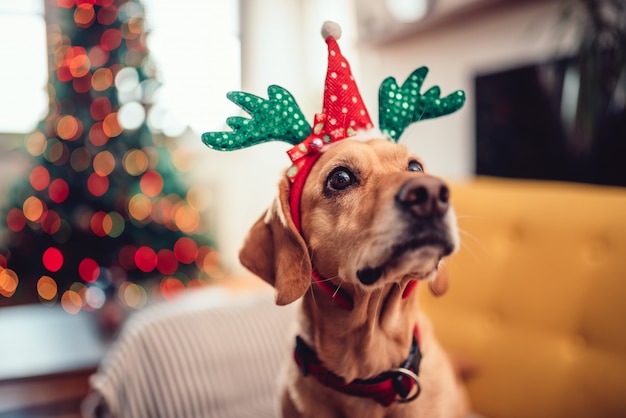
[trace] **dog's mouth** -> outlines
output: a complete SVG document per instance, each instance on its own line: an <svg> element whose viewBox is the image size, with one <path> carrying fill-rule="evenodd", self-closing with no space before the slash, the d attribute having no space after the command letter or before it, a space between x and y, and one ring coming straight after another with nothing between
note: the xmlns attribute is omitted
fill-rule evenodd
<svg viewBox="0 0 626 418"><path fill-rule="evenodd" d="M453 241L447 233L437 229L433 229L427 233L423 233L405 241L396 244L392 246L388 256L383 262L373 266L367 266L357 270L356 274L359 281L365 285L371 285L379 281L387 271L399 269L402 273L400 276L410 275L417 279L422 279L428 277L438 264L442 258L454 252L455 248Z"/></svg>

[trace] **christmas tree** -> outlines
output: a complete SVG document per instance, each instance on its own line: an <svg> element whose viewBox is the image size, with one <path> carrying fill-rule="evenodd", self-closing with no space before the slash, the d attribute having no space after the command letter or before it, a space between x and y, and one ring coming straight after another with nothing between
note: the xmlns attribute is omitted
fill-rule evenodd
<svg viewBox="0 0 626 418"><path fill-rule="evenodd" d="M147 50L143 8L136 0L46 0L49 65L49 114L25 140L25 150L33 158L30 174L13 185L2 216L6 228L4 244L0 250L0 305L34 302L61 303L68 312L99 309L107 298L116 297L127 305L135 307L143 305L153 292L165 297L193 282L207 278L217 266L217 255L207 239L200 211L193 201L198 199L180 180L162 138L150 132L145 119L158 84Z"/></svg>

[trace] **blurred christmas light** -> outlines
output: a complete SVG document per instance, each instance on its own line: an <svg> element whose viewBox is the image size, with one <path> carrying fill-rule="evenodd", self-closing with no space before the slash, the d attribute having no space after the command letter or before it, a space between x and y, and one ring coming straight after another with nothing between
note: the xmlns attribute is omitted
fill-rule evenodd
<svg viewBox="0 0 626 418"><path fill-rule="evenodd" d="M14 232L19 232L25 227L26 223L26 219L22 210L16 208L12 208L8 213L6 219L7 225L10 230Z"/></svg>
<svg viewBox="0 0 626 418"><path fill-rule="evenodd" d="M17 288L19 282L17 274L13 270L6 268L2 268L0 271L0 295L8 298L12 296L15 292Z"/></svg>
<svg viewBox="0 0 626 418"><path fill-rule="evenodd" d="M109 187L109 181L107 176L101 176L96 173L94 173L89 176L87 183L87 186L90 193L94 196L98 197L104 195L107 191Z"/></svg>
<svg viewBox="0 0 626 418"><path fill-rule="evenodd" d="M82 133L82 129L79 130L80 121L74 117L70 115L66 115L58 120L56 127L56 131L59 137L66 140L75 140Z"/></svg>
<svg viewBox="0 0 626 418"><path fill-rule="evenodd" d="M193 208L187 205L178 205L174 212L174 221L177 227L183 232L190 234L197 232L200 225L200 216L198 212Z"/></svg>
<svg viewBox="0 0 626 418"><path fill-rule="evenodd" d="M157 254L157 268L159 272L165 275L172 275L177 271L179 263L173 251L166 249L161 249Z"/></svg>
<svg viewBox="0 0 626 418"><path fill-rule="evenodd" d="M58 213L52 210L45 211L45 213L41 222L41 226L43 231L50 235L55 234L60 230L62 225L62 221Z"/></svg>
<svg viewBox="0 0 626 418"><path fill-rule="evenodd" d="M123 232L125 228L125 222L122 216L117 212L114 211L107 214L103 220L102 223L103 228L107 235L112 238L116 238L120 236Z"/></svg>
<svg viewBox="0 0 626 418"><path fill-rule="evenodd" d="M70 157L70 164L73 170L77 172L81 172L85 170L91 166L91 155L88 150L84 146L79 148L75 149L72 153Z"/></svg>
<svg viewBox="0 0 626 418"><path fill-rule="evenodd" d="M34 196L31 196L25 200L23 206L23 211L25 218L29 220L34 222L38 221L44 212L44 205L41 200Z"/></svg>
<svg viewBox="0 0 626 418"><path fill-rule="evenodd" d="M118 294L119 299L127 306L133 308L138 309L142 307L146 304L147 300L147 295L145 289L141 286L134 283L129 282L125 282L120 285L119 289Z"/></svg>
<svg viewBox="0 0 626 418"><path fill-rule="evenodd" d="M161 175L156 171L151 170L143 174L140 180L140 188L142 192L146 195L150 197L154 197L158 195L162 192L163 186L163 179Z"/></svg>
<svg viewBox="0 0 626 418"><path fill-rule="evenodd" d="M74 12L74 20L77 26L82 28L86 28L90 26L94 21L96 16L92 5L88 3L83 3L78 5Z"/></svg>
<svg viewBox="0 0 626 418"><path fill-rule="evenodd" d="M176 242L174 246L174 252L178 261L185 264L189 264L194 262L196 258L198 250L198 247L195 241L188 237L180 237Z"/></svg>
<svg viewBox="0 0 626 418"><path fill-rule="evenodd" d="M91 258L86 257L79 263L78 270L80 277L86 282L91 283L95 282L98 278L100 274L100 267L96 261Z"/></svg>
<svg viewBox="0 0 626 418"><path fill-rule="evenodd" d="M42 260L43 264L45 268L52 272L56 272L60 270L63 265L64 261L64 257L60 250L54 247L50 247L43 253Z"/></svg>
<svg viewBox="0 0 626 418"><path fill-rule="evenodd" d="M112 106L110 100L106 97L102 96L94 99L90 107L90 114L93 119L97 121L103 120L106 116L110 114L112 110ZM100 71L106 71L110 74L110 70L97 70ZM105 77L107 73L106 74L101 77Z"/></svg>
<svg viewBox="0 0 626 418"><path fill-rule="evenodd" d="M93 163L94 172L100 176L107 176L112 173L115 167L115 158L111 152L105 150L98 153L94 158Z"/></svg>
<svg viewBox="0 0 626 418"><path fill-rule="evenodd" d="M115 112L106 116L103 122L102 128L104 133L110 138L116 137L122 133L123 129L118 120L117 113Z"/></svg>
<svg viewBox="0 0 626 418"><path fill-rule="evenodd" d="M135 254L137 250L136 246L130 245L125 245L120 249L118 257L118 261L121 267L127 270L133 270L136 268L135 259Z"/></svg>
<svg viewBox="0 0 626 418"><path fill-rule="evenodd" d="M63 293L61 300L61 306L67 313L72 314L77 314L82 309L83 302L80 296L76 291L68 290Z"/></svg>
<svg viewBox="0 0 626 418"><path fill-rule="evenodd" d="M152 248L145 246L140 246L135 253L134 260L135 264L141 271L146 272L152 272L156 268L157 264L157 256L155 252Z"/></svg>
<svg viewBox="0 0 626 418"><path fill-rule="evenodd" d="M103 237L108 235L103 226L103 222L106 216L107 216L106 212L102 211L98 211L92 215L90 222L90 226L93 233L99 237Z"/></svg>
<svg viewBox="0 0 626 418"><path fill-rule="evenodd" d="M182 292L185 288L184 284L179 280L173 277L167 277L161 282L160 289L162 295L164 299L170 301L174 300L179 297Z"/></svg>
<svg viewBox="0 0 626 418"><path fill-rule="evenodd" d="M66 181L62 179L54 179L50 184L48 188L48 193L51 200L56 203L60 203L66 200L69 195L69 187Z"/></svg>
<svg viewBox="0 0 626 418"><path fill-rule="evenodd" d="M104 304L106 300L106 296L103 290L95 286L89 286L85 291L85 297L84 295L85 303L92 309L100 309Z"/></svg>
<svg viewBox="0 0 626 418"><path fill-rule="evenodd" d="M103 122L95 122L91 127L89 131L89 139L92 144L96 146L102 146L106 144L109 140L109 136L105 133L104 128Z"/></svg>
<svg viewBox="0 0 626 418"><path fill-rule="evenodd" d="M26 148L29 153L34 156L39 156L43 154L45 150L47 145L47 141L43 133L37 131L27 136L25 143Z"/></svg>
<svg viewBox="0 0 626 418"><path fill-rule="evenodd" d="M125 154L122 161L123 166L127 173L133 176L137 176L143 173L147 170L149 161L148 157L145 152L139 149L132 149Z"/></svg>
<svg viewBox="0 0 626 418"><path fill-rule="evenodd" d="M125 103L119 110L118 114L119 122L122 127L127 130L134 130L142 126L145 121L145 110L143 106L139 103L135 101L130 101L132 102Z"/></svg>
<svg viewBox="0 0 626 418"><path fill-rule="evenodd" d="M45 190L48 186L50 182L50 176L49 172L45 167L41 166L36 166L31 172L29 178L31 186L36 190L39 191Z"/></svg>
<svg viewBox="0 0 626 418"><path fill-rule="evenodd" d="M44 275L38 280L37 284L37 288L38 294L41 298L45 300L50 301L57 297L58 288L56 283L52 277Z"/></svg>
<svg viewBox="0 0 626 418"><path fill-rule="evenodd" d="M129 199L128 210L130 215L135 219L139 221L143 221L149 217L151 213L152 209L152 204L147 196L140 194L136 194Z"/></svg>

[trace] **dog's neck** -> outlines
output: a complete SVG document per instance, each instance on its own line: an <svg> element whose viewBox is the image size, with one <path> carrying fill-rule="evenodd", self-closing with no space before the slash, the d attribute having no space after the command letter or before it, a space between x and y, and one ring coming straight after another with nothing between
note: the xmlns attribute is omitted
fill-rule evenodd
<svg viewBox="0 0 626 418"><path fill-rule="evenodd" d="M320 287L314 283L303 298L302 309L304 310L302 336L317 352L321 360L328 368L348 381L357 378L369 378L391 368L397 367L406 357L412 342L412 338L417 319L417 296L415 292L403 299L404 288L409 284L409 280L404 280L399 283L390 283L381 288L367 289L357 285L342 283L340 288L353 299L353 309L347 309L336 302Z"/></svg>

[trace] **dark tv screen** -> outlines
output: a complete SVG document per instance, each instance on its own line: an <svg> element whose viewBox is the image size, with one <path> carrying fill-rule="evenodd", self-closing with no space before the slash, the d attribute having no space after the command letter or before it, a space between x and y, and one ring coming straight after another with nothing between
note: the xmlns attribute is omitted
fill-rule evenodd
<svg viewBox="0 0 626 418"><path fill-rule="evenodd" d="M597 126L592 135L581 133L585 120L584 111L584 93L581 89L575 59L569 58L540 64L532 64L511 69L478 75L475 80L476 130L476 173L480 175L528 179L554 180L620 186L626 186L626 122L625 89L619 90L614 96L606 98L605 110L596 116Z"/></svg>

